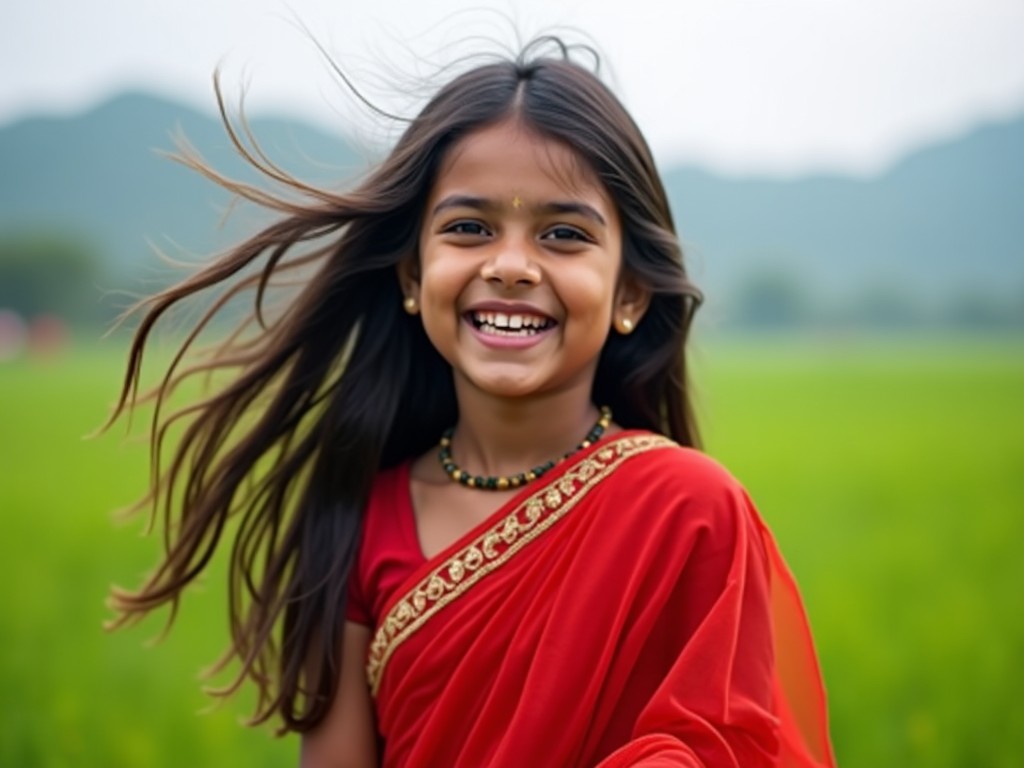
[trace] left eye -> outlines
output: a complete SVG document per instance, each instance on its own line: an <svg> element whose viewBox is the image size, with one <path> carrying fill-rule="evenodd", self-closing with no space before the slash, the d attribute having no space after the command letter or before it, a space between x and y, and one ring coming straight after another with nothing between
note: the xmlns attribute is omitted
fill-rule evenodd
<svg viewBox="0 0 1024 768"><path fill-rule="evenodd" d="M573 227L563 226L558 226L549 230L543 235L542 239L560 240L576 240L586 242L591 242L591 238L580 230Z"/></svg>

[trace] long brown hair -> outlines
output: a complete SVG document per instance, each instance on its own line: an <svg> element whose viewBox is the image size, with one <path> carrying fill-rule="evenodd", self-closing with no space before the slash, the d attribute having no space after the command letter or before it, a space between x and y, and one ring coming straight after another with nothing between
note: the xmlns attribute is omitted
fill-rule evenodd
<svg viewBox="0 0 1024 768"><path fill-rule="evenodd" d="M278 213L278 220L186 279L142 302L115 417L138 406L143 353L158 321L179 303L211 288L223 291L180 346L154 394L150 491L140 504L162 523L165 556L139 590L113 593L119 625L169 603L173 616L184 588L205 569L223 537L230 538L229 588L230 646L219 666L238 661L240 670L224 694L251 679L259 692L254 723L279 715L285 730L307 731L324 717L336 690L348 575L356 553L361 517L376 471L426 452L458 415L451 370L429 342L419 321L403 313L396 266L415 255L424 205L445 151L462 136L512 115L540 134L571 145L605 183L623 219L623 268L654 294L648 312L632 335L610 334L598 365L593 399L611 406L620 425L661 431L685 446L699 443L688 390L684 345L700 295L687 278L667 199L646 141L624 108L593 72L573 62L570 47L552 37L527 45L518 57L472 68L445 85L410 124L386 159L351 192L337 193L304 184L275 166L234 127L216 90L227 132L241 154L283 192L278 194L224 178L189 152L184 161L234 193ZM252 293L251 313L209 357L190 362L193 343L235 301ZM198 402L167 415L171 394L185 381L212 374L219 386ZM302 283L274 313L266 305L275 283L290 275Z"/></svg>

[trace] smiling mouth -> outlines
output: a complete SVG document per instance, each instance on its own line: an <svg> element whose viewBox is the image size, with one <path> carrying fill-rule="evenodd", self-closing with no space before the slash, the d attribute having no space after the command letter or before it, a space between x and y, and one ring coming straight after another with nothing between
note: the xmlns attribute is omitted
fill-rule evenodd
<svg viewBox="0 0 1024 768"><path fill-rule="evenodd" d="M544 316L524 313L507 313L487 311L476 311L467 313L467 318L477 330L487 335L514 337L527 337L536 335L555 326L556 322L550 318Z"/></svg>

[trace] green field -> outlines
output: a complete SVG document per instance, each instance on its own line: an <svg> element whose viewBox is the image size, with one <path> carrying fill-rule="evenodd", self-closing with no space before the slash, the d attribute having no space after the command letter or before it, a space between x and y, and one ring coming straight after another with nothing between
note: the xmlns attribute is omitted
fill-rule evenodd
<svg viewBox="0 0 1024 768"><path fill-rule="evenodd" d="M803 588L827 678L837 753L842 766L1024 766L1024 609L1024 340L847 341L704 343L698 351L700 399L708 448L745 482L773 528ZM155 541L139 538L140 522L114 524L111 512L142 491L146 457L141 442L123 439L124 429L90 442L82 437L101 422L117 388L121 358L114 344L55 359L0 364L0 566L4 575L0 619L0 766L284 766L296 764L296 741L239 726L245 702L230 703L209 714L197 673L220 651L224 637L221 586L216 574L185 600L183 615L166 641L146 647L161 628L159 620L110 635L101 630L109 584L134 585L155 558Z"/></svg>

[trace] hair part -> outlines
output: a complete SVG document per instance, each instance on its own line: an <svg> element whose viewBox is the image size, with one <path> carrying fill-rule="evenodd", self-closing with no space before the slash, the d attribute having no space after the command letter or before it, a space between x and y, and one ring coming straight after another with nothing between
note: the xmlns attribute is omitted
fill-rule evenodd
<svg viewBox="0 0 1024 768"><path fill-rule="evenodd" d="M573 49L557 38L540 38L511 59L475 67L445 84L412 122L384 161L354 190L342 195L305 184L275 166L229 118L219 86L216 97L228 135L241 155L287 194L277 194L221 176L185 145L180 160L237 195L277 212L281 218L179 283L142 302L122 390L111 420L147 401L153 402L150 491L136 506L162 522L164 557L138 591L115 590L111 600L121 626L167 604L173 618L183 591L209 563L225 535L232 537L229 568L230 645L215 670L237 662L237 675L219 694L232 694L247 679L255 683L258 696L253 723L280 716L283 731L306 731L324 718L336 691L348 576L356 555L362 516L376 472L426 452L458 415L451 370L430 343L420 321L404 313L396 267L416 257L420 226L438 168L452 144L474 131L513 116L539 134L568 144L597 175L618 207L623 227L623 274L651 293L650 307L631 336L610 335L600 357L594 384L594 401L611 406L620 425L662 432L684 445L699 445L687 380L685 342L701 295L687 278L666 195L644 137L620 103L591 71L572 62ZM138 395L144 351L159 320L180 302L219 287L223 292L184 340L155 391ZM247 291L254 295L250 316L206 358L186 364L195 342L227 305ZM165 415L172 392L188 379L227 372L227 383L189 407ZM314 273L273 315L265 311L266 300L282 277L308 275Z"/></svg>

